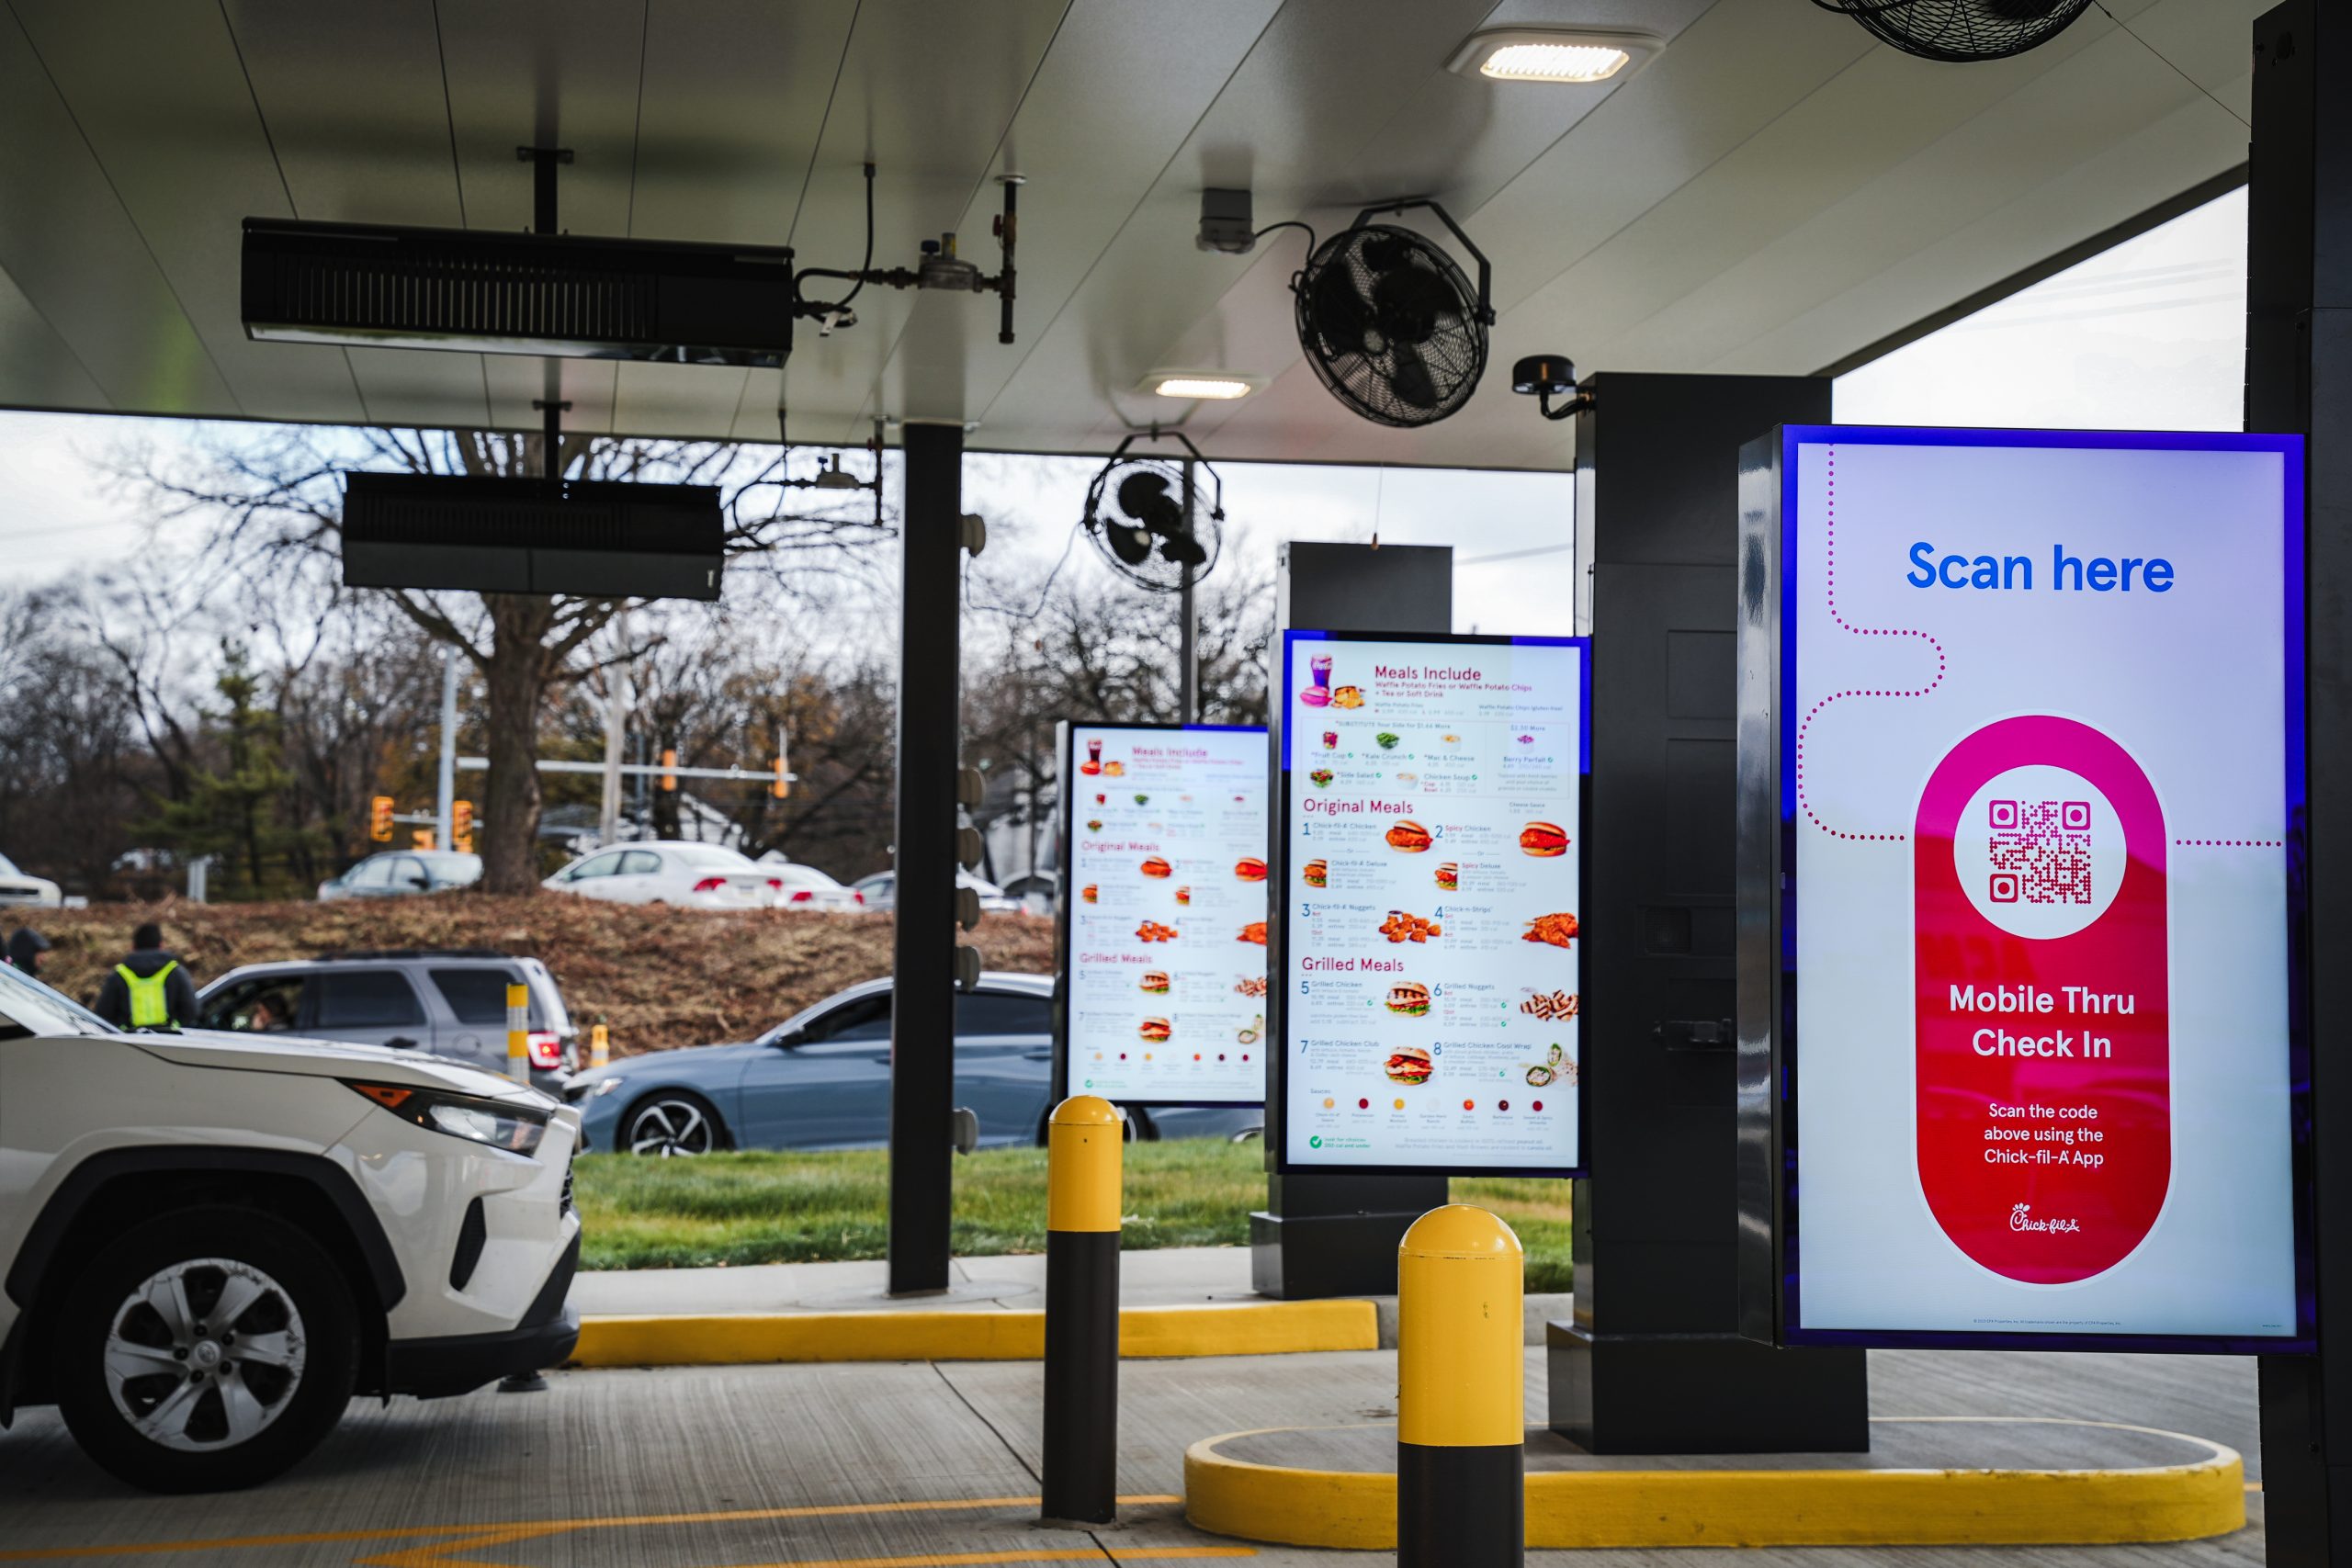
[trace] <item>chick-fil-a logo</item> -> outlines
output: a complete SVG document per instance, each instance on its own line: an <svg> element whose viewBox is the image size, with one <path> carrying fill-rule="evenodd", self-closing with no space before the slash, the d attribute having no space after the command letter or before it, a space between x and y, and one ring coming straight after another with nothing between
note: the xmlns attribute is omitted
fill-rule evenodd
<svg viewBox="0 0 2352 1568"><path fill-rule="evenodd" d="M2171 1174L2166 840L2159 800L2139 764L2111 738L2073 719L2034 715L1997 721L1962 739L1935 769L1919 801L1914 843L1917 1159L1924 1197L1951 1241L1984 1268L2023 1283L2055 1284L2086 1280L2114 1267L2142 1243L2164 1206ZM2054 802L2047 832L2022 845L2013 839L2034 820L1991 811L1992 799ZM2048 897L2021 897L1992 874L2019 876Z"/></svg>

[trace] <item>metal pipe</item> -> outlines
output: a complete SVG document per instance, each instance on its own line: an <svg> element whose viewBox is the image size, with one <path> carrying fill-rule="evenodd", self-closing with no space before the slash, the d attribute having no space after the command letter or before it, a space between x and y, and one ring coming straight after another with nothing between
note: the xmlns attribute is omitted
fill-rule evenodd
<svg viewBox="0 0 2352 1568"><path fill-rule="evenodd" d="M1013 317L1016 288L1015 250L1017 239L1017 192L1023 180L1022 176L1010 175L999 177L1003 192L1003 210L999 221L1002 267L996 284L1001 296L1000 344L1011 344L1015 341Z"/></svg>
<svg viewBox="0 0 2352 1568"><path fill-rule="evenodd" d="M1200 721L1197 636L1197 608L1195 599L1195 568L1189 560L1180 564L1179 612L1180 615L1180 722L1187 725ZM1195 463L1190 454L1182 460L1182 505L1188 529L1193 526L1195 498Z"/></svg>
<svg viewBox="0 0 2352 1568"><path fill-rule="evenodd" d="M773 784L777 777L773 769L672 767L655 763L620 763L612 770L619 774L638 778L666 776L752 782ZM540 773L598 774L607 772L606 762L540 759L534 764ZM457 757L455 766L461 771L485 771L489 766L488 758ZM783 775L786 782L798 782L797 773L788 772Z"/></svg>

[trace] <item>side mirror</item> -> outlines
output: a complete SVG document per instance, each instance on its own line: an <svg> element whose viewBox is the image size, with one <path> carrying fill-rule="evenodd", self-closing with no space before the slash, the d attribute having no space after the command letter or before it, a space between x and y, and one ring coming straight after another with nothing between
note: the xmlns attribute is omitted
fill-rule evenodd
<svg viewBox="0 0 2352 1568"><path fill-rule="evenodd" d="M789 1049L805 1042L805 1032L792 1031L776 1034L766 1043L774 1047Z"/></svg>
<svg viewBox="0 0 2352 1568"><path fill-rule="evenodd" d="M412 886L421 889L429 889L432 886L430 877L423 875L413 875L407 879Z"/></svg>

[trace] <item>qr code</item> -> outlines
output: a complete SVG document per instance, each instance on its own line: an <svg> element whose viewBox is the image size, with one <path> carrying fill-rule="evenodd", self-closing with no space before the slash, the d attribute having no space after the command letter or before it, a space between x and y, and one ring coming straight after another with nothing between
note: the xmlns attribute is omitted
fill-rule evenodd
<svg viewBox="0 0 2352 1568"><path fill-rule="evenodd" d="M1995 800L1989 803L1991 874L1988 892L1989 902L2052 905L2092 903L2090 808L2087 802Z"/></svg>

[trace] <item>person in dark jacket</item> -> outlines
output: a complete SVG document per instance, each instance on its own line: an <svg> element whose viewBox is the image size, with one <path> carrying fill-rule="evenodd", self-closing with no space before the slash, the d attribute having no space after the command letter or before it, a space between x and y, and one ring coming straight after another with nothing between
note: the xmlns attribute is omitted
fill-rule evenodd
<svg viewBox="0 0 2352 1568"><path fill-rule="evenodd" d="M28 976L38 977L41 954L51 950L52 944L43 934L28 927L20 927L9 938L5 954L6 962Z"/></svg>
<svg viewBox="0 0 2352 1568"><path fill-rule="evenodd" d="M195 1023L198 1005L195 987L177 957L164 949L161 927L152 922L141 925L133 935L133 950L107 977L93 1010L116 1028L136 1030L181 1028Z"/></svg>

